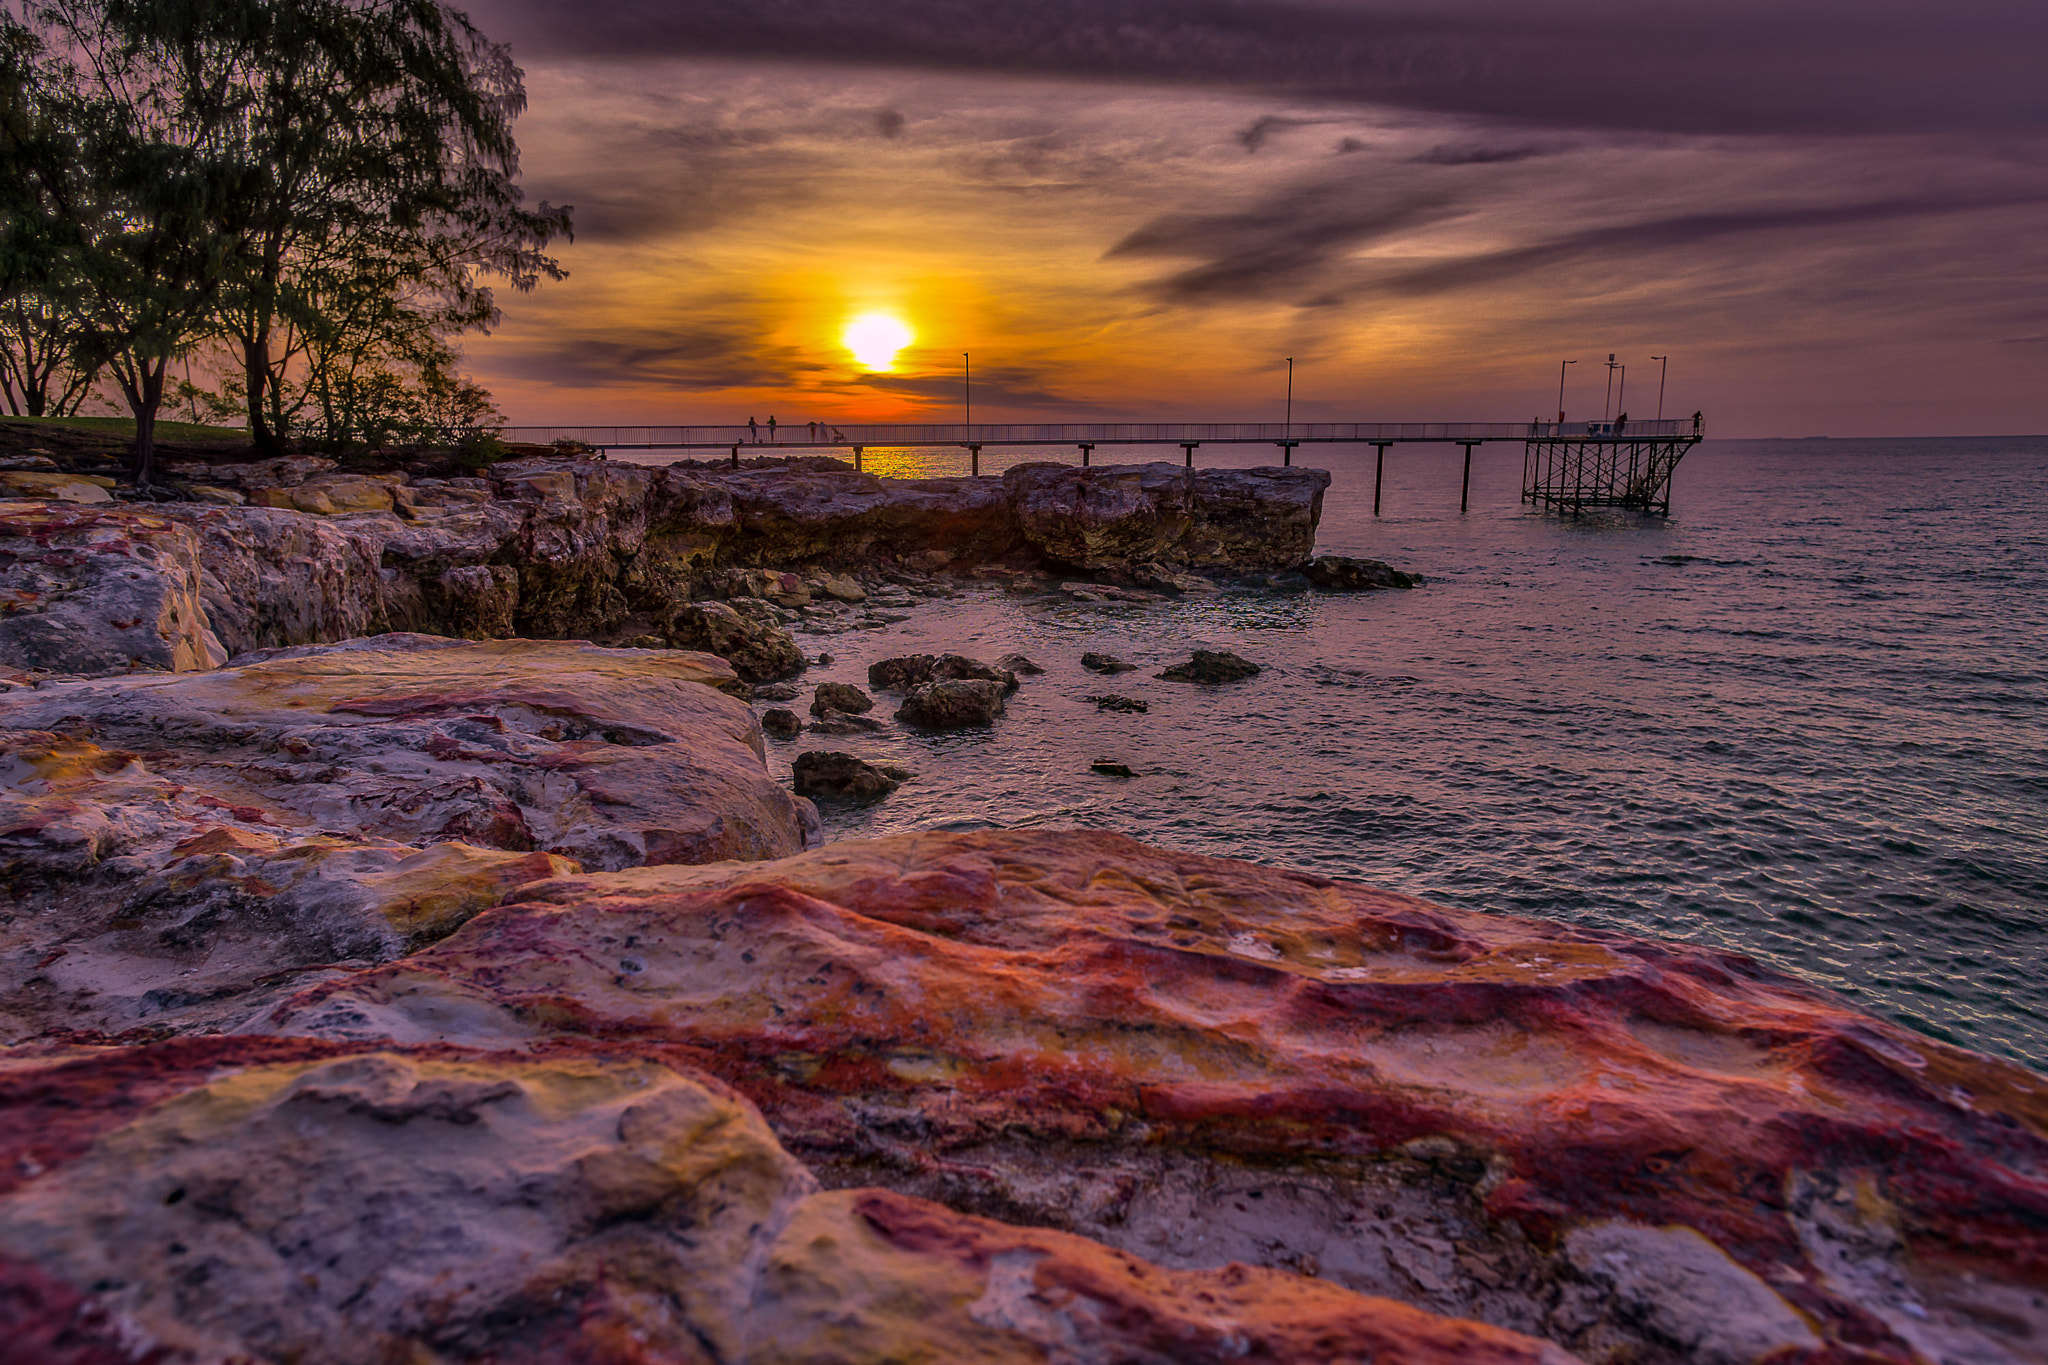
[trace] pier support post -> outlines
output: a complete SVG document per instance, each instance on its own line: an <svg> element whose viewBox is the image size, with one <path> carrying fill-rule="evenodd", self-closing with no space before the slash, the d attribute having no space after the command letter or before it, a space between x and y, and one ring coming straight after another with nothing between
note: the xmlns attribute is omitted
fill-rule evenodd
<svg viewBox="0 0 2048 1365"><path fill-rule="evenodd" d="M739 444L734 444L731 448L731 453L730 458L732 467L736 469L740 467Z"/></svg>
<svg viewBox="0 0 2048 1365"><path fill-rule="evenodd" d="M1293 449L1298 442L1284 440L1276 443L1283 449L1283 465L1291 466Z"/></svg>
<svg viewBox="0 0 2048 1365"><path fill-rule="evenodd" d="M856 445L852 448L853 452L854 464L856 472L861 472L864 447Z"/></svg>
<svg viewBox="0 0 2048 1365"><path fill-rule="evenodd" d="M1381 491L1385 452L1390 442L1378 441L1372 443L1376 450L1376 457L1373 508L1373 516L1378 517L1381 513Z"/></svg>
<svg viewBox="0 0 2048 1365"><path fill-rule="evenodd" d="M981 448L980 444L970 444L970 472L972 477L979 477L979 456Z"/></svg>
<svg viewBox="0 0 2048 1365"><path fill-rule="evenodd" d="M1081 453L1081 462L1083 468L1090 467L1093 445L1088 443L1079 443L1078 447Z"/></svg>
<svg viewBox="0 0 2048 1365"><path fill-rule="evenodd" d="M1476 442L1461 442L1464 448L1463 475L1461 490L1461 515L1467 511L1469 498L1469 488L1472 452Z"/></svg>
<svg viewBox="0 0 2048 1365"><path fill-rule="evenodd" d="M1193 465L1193 454L1199 443L1182 443L1185 456L1185 467L1192 469Z"/></svg>

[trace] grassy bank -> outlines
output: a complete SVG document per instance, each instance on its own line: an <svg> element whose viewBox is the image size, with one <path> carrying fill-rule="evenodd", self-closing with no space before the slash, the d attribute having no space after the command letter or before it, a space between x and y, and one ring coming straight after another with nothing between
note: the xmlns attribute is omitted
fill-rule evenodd
<svg viewBox="0 0 2048 1365"><path fill-rule="evenodd" d="M0 424L33 428L59 428L91 432L132 441L135 422L129 417L86 417L40 418L0 416ZM246 440L248 435L246 429L218 427L199 424L159 420L154 429L159 440Z"/></svg>

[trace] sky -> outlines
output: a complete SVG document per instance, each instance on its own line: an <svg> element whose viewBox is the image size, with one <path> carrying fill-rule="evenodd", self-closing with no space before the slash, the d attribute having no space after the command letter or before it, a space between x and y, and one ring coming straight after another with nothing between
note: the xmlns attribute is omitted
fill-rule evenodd
<svg viewBox="0 0 2048 1365"><path fill-rule="evenodd" d="M960 420L969 358L974 420L1280 420L1292 356L1295 421L1525 420L1555 413L1562 360L1568 417L1653 416L1667 366L1666 415L1706 411L1709 434L1732 436L2003 434L2048 432L2048 4L1914 1L1435 0L475 0L471 18L515 51L531 101L518 126L527 195L576 208L567 279L505 300L502 325L463 343L469 365L513 423ZM1619 399L1606 391L1608 355L1628 367Z"/></svg>

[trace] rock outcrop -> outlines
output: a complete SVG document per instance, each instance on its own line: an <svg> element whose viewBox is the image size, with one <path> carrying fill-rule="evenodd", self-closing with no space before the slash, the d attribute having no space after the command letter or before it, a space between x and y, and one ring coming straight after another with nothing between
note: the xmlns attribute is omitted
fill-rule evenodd
<svg viewBox="0 0 2048 1365"><path fill-rule="evenodd" d="M249 1010L251 997L303 975L385 960L447 933L521 883L575 869L770 857L801 850L815 828L815 813L769 779L750 709L714 689L732 676L716 659L678 652L609 650L574 643L387 637L262 654L220 671L56 683L0 696L0 871L11 905L0 925L0 1041L61 1029L200 1028Z"/></svg>
<svg viewBox="0 0 2048 1365"><path fill-rule="evenodd" d="M27 611L59 617L35 628L75 642L57 653L105 673L139 658L148 667L203 667L206 650L176 642L209 630L227 654L402 630L471 638L658 638L683 648L710 648L719 626L689 612L701 586L788 606L864 600L867 591L838 571L915 561L927 568L1010 558L1183 577L1176 569L1289 567L1307 557L1327 475L1316 470L1184 471L1168 464L1083 470L1057 465L1022 466L997 479L905 480L794 465L723 471L682 464L660 469L589 459L536 458L508 461L477 477L409 479L404 473L357 474L306 456L182 470L219 497L150 508L0 501L0 543L41 544L66 516L100 544L145 547L130 596L176 597L196 583L204 614L193 628L182 620L160 662L110 623L137 619L131 605L102 611L90 601L104 594L95 564L37 550L42 595ZM786 676L753 642L739 642L741 675ZM815 593L800 577L766 567L796 565L823 571Z"/></svg>
<svg viewBox="0 0 2048 1365"><path fill-rule="evenodd" d="M887 658L870 665L868 675L870 685L882 690L909 692L935 682L964 681L984 681L998 684L1004 696L1015 691L1019 685L1016 674L1005 668L995 667L959 654L948 653L941 655L922 654Z"/></svg>
<svg viewBox="0 0 2048 1365"><path fill-rule="evenodd" d="M260 1025L289 1038L437 1042L524 1054L554 1038L630 1039L697 1058L757 1103L784 1145L831 1185L884 1187L963 1211L1073 1232L1171 1268L1200 1271L1242 1261L1547 1338L1591 1361L1912 1360L2027 1360L2048 1330L2048 1081L1884 1024L1733 954L1444 908L1310 875L1154 849L1106 833L1024 832L899 836L752 866L635 869L536 884L413 957L300 992Z"/></svg>

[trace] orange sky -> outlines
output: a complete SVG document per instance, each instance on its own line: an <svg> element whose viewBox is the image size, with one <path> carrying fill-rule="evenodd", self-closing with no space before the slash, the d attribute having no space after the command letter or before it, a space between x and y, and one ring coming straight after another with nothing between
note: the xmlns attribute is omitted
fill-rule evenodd
<svg viewBox="0 0 2048 1365"><path fill-rule="evenodd" d="M577 241L560 252L571 278L507 300L504 326L464 344L471 366L515 423L959 418L962 351L972 352L976 419L1277 419L1293 355L1296 420L1525 419L1554 409L1559 359L1578 358L1565 404L1573 416L1599 415L1608 352L1629 365L1627 409L1641 417L1655 410L1656 355L1670 355L1669 413L1704 408L1719 435L2048 431L2048 142L2026 106L1997 135L1910 111L1845 127L1666 126L1603 115L1432 107L1367 94L900 63L665 51L641 29L583 40L518 9L476 15L489 32L510 29L532 101L519 129L530 193L576 206ZM897 319L915 335L886 371L859 363L842 341L849 320L872 313Z"/></svg>

